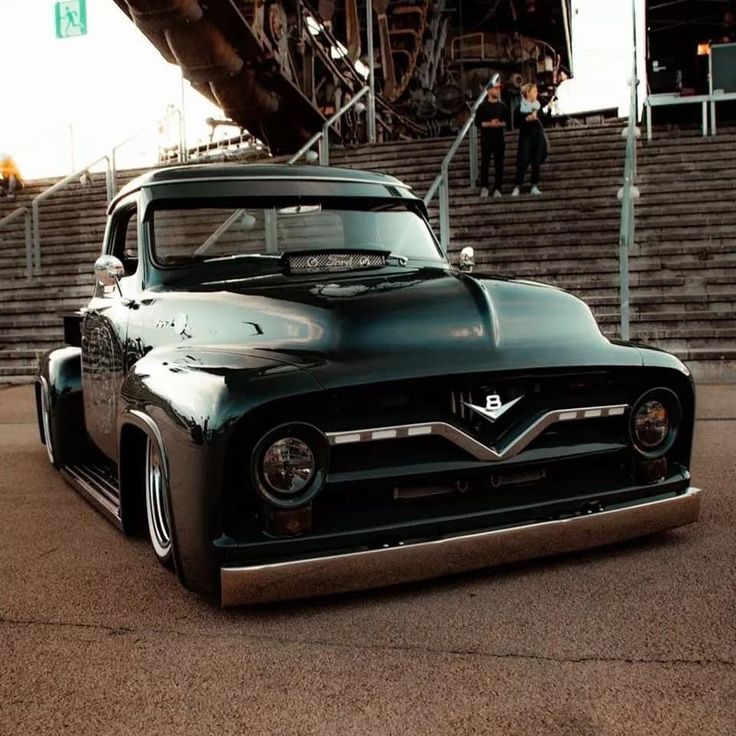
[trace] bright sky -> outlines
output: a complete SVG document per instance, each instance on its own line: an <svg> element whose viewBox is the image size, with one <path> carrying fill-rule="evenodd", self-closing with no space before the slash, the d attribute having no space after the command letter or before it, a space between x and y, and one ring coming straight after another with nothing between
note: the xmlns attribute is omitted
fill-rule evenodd
<svg viewBox="0 0 736 736"><path fill-rule="evenodd" d="M152 132L119 150L118 166L155 163L154 150L167 139L154 132L156 121L164 119L168 104L182 105L179 67L169 65L112 0L87 0L87 36L57 39L55 33L54 0L0 0L0 26L3 30L2 59L0 66L0 151L11 153L26 178L69 173L71 169L70 140L73 136L75 167L79 169L140 129L148 127ZM188 144L207 136L206 118L223 114L185 83L185 100ZM175 117L171 117L171 143L175 143Z"/></svg>

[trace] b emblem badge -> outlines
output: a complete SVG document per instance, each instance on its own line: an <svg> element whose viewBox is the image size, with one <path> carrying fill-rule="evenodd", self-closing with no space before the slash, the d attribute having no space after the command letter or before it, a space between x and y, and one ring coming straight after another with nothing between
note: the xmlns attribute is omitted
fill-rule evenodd
<svg viewBox="0 0 736 736"><path fill-rule="evenodd" d="M486 410L493 411L500 409L502 407L503 403L500 396L497 394L493 394L486 397Z"/></svg>
<svg viewBox="0 0 736 736"><path fill-rule="evenodd" d="M491 422L495 422L512 407L523 398L523 395L504 404L501 398L498 394L486 395L486 405L485 407L465 402L462 403L475 412Z"/></svg>

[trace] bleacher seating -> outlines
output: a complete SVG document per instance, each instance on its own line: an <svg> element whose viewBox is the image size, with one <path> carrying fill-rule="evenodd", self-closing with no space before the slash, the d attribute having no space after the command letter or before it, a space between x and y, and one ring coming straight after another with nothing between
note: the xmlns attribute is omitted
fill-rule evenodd
<svg viewBox="0 0 736 736"><path fill-rule="evenodd" d="M711 372L736 359L736 252L732 249L736 212L731 204L736 186L736 173L728 163L736 144L736 129L722 128L716 138L703 139L695 129L673 134L656 130L654 141L640 145L636 246L631 253L632 339L670 349L695 366L708 365ZM476 248L477 273L549 281L573 292L591 304L605 333L615 338L618 331L618 244L620 209L616 194L622 180L624 145L621 121L596 127L549 130L550 158L542 174L543 197L509 198L514 165L515 136L508 137L505 198L480 200L468 180L468 147L464 144L451 169L452 255L467 244ZM105 219L105 177L94 174L91 186L73 185L43 203L41 218L43 272L31 281L26 280L22 220L0 232L0 382L31 380L38 354L62 341L59 312L84 304L93 284L92 265L101 248ZM441 139L332 149L331 165L386 171L413 185L420 196L428 189L451 142ZM13 204L0 199L0 219L18 206L29 205L31 198L54 182L48 180L30 183ZM123 181L138 172L124 172ZM436 225L436 200L431 213Z"/></svg>

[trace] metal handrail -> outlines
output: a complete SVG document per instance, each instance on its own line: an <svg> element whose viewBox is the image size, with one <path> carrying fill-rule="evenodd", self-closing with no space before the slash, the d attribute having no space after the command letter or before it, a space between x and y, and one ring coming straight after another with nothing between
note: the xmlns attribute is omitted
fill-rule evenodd
<svg viewBox="0 0 736 736"><path fill-rule="evenodd" d="M117 172L116 161L117 153L119 149L136 140L142 136L151 132L151 127L148 126L140 129L117 144L111 147L108 154L110 175L109 178L110 185L107 193L108 202L112 200L117 194ZM180 155L181 157L181 139L179 145Z"/></svg>
<svg viewBox="0 0 736 736"><path fill-rule="evenodd" d="M287 162L289 164L294 164L317 143L319 142L319 160L321 165L325 166L329 165L329 131L333 124L338 121L341 117L360 101L360 99L370 92L370 87L366 85L353 97L327 120L324 124L321 130L314 134Z"/></svg>
<svg viewBox="0 0 736 736"><path fill-rule="evenodd" d="M9 214L0 220L0 228L11 223L17 219L22 215L24 216L24 234L26 258L26 273L28 278L32 278L33 272L32 228L31 213L27 207L19 207Z"/></svg>
<svg viewBox="0 0 736 736"><path fill-rule="evenodd" d="M629 81L630 89L630 108L627 126L623 132L626 138L626 149L623 181L623 185L618 192L618 198L621 202L621 215L619 237L619 280L620 302L620 336L622 340L630 340L629 263L629 253L635 242L635 201L641 196L637 184L637 142L641 133L638 127L638 100L637 55L635 42L632 75ZM633 30L636 34L636 23Z"/></svg>
<svg viewBox="0 0 736 736"><path fill-rule="evenodd" d="M35 270L39 271L41 267L40 240L40 204L46 199L75 181L79 181L83 177L88 177L91 168L102 162L106 163L106 193L108 202L112 199L114 190L112 162L110 156L106 155L93 161L83 168L69 175L34 197L31 203L33 230L33 247L35 266Z"/></svg>
<svg viewBox="0 0 736 736"><path fill-rule="evenodd" d="M40 241L40 205L44 200L70 184L83 178L89 177L90 169L103 162L105 163L106 189L106 196L108 203L114 198L117 192L117 181L116 156L119 149L143 135L151 131L151 126L146 126L110 148L109 153L98 158L77 171L67 176L36 196L31 203L31 234L27 236L27 255L35 264L35 271L40 271L41 266ZM180 119L180 129L179 152L180 158L186 158L185 151L186 147L181 124L181 112L178 108L174 108ZM34 271L33 266L28 275ZM32 257L28 256L32 249ZM32 241L32 248L28 244Z"/></svg>
<svg viewBox="0 0 736 736"><path fill-rule="evenodd" d="M329 166L329 128L370 91L370 86L364 86L355 97L343 106L325 122L321 130L316 133L287 161L287 165L292 165L311 149L315 143L320 142L319 153L320 165ZM198 253L205 252L245 213L245 209L238 209L231 214L207 239L198 249Z"/></svg>
<svg viewBox="0 0 736 736"><path fill-rule="evenodd" d="M449 213L449 166L468 133L472 129L470 145L470 175L471 187L475 184L477 177L478 160L477 155L477 131L475 125L475 116L478 109L486 97L489 88L497 84L501 77L495 73L484 87L482 93L478 96L470 110L469 118L462 127L443 160L440 172L433 182L424 198L424 203L428 206L439 189L440 243L445 254L449 252L450 238Z"/></svg>

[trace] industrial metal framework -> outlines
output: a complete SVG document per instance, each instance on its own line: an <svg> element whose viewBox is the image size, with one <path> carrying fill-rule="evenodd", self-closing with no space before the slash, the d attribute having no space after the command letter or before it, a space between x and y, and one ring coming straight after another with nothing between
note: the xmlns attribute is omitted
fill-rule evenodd
<svg viewBox="0 0 736 736"><path fill-rule="evenodd" d="M532 20L560 16L557 43L564 45L560 0L504 0L489 4L486 0L472 0L458 4L443 0L207 0L114 0L168 61L179 65L192 86L224 110L224 114L267 144L273 153L294 153L322 128L325 121L368 85L367 116L354 110L341 117L332 134L348 142L431 135L448 128L455 130L463 123L469 105L493 72L500 72L512 90L525 81L537 81L553 89L563 60L548 39L533 37L526 30L541 30Z"/></svg>

